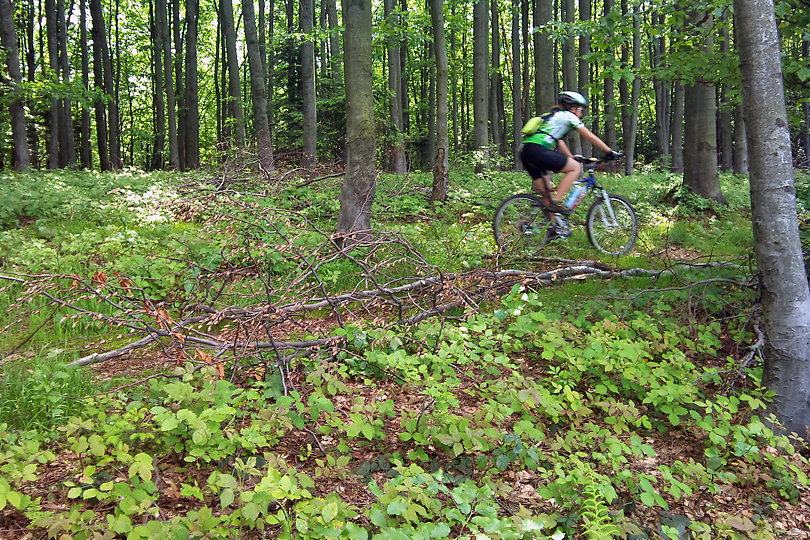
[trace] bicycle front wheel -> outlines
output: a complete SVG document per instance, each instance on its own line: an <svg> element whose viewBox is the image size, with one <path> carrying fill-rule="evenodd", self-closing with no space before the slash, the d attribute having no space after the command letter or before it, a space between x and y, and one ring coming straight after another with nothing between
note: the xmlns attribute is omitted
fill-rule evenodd
<svg viewBox="0 0 810 540"><path fill-rule="evenodd" d="M638 230L638 222L636 214L631 204L621 196L606 194L608 199L600 198L590 206L587 217L586 227L589 240L594 247L604 253L611 255L623 255L631 250L637 238Z"/></svg>
<svg viewBox="0 0 810 540"><path fill-rule="evenodd" d="M550 232L550 222L548 217L542 209L542 203L540 198L532 195L524 194L511 196L503 201L495 213L493 221L493 231L496 243L502 251L522 256L533 255L547 244Z"/></svg>

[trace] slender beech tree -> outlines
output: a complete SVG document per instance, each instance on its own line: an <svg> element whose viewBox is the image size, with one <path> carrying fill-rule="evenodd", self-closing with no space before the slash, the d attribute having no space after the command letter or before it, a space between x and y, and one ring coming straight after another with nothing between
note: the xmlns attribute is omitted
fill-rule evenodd
<svg viewBox="0 0 810 540"><path fill-rule="evenodd" d="M400 26L400 16L395 10L395 0L384 0L384 14L388 23L388 27L393 30L393 34L387 38L387 65L389 74L388 79L389 106L391 137L391 171L396 174L405 174L407 170L404 131L402 83L400 40L399 34Z"/></svg>
<svg viewBox="0 0 810 540"><path fill-rule="evenodd" d="M81 49L81 70L82 84L85 91L89 92L90 88L89 67L89 54L87 45L88 41L87 20L87 11L86 0L80 0L79 5L79 21ZM92 169L93 163L92 159L91 136L91 123L90 112L86 107L82 107L80 124L79 147L80 164L83 169Z"/></svg>
<svg viewBox="0 0 810 540"><path fill-rule="evenodd" d="M220 0L220 22L225 44L227 73L228 107L229 115L228 127L226 131L228 138L232 139L232 143L238 148L244 148L246 139L243 107L241 82L236 44L236 32L234 24L232 0Z"/></svg>
<svg viewBox="0 0 810 540"><path fill-rule="evenodd" d="M350 244L366 235L371 228L371 210L376 190L376 156L372 64L372 20L371 0L343 0L342 5L345 28L344 36L346 115L347 163L340 198L340 211L337 223L337 232L345 239L342 244Z"/></svg>
<svg viewBox="0 0 810 540"><path fill-rule="evenodd" d="M744 116L742 106L738 105L734 110L734 130L733 165L735 174L749 174L747 140Z"/></svg>
<svg viewBox="0 0 810 540"><path fill-rule="evenodd" d="M20 64L18 40L14 24L13 9L10 0L0 0L0 44L4 50L10 77L9 88L10 93L15 96L9 104L13 142L13 156L12 163L15 170L24 170L31 166L31 162L27 139L24 110L20 92L22 80Z"/></svg>
<svg viewBox="0 0 810 540"><path fill-rule="evenodd" d="M810 294L799 235L789 127L785 105L779 41L772 0L734 0L734 15L738 39L737 43L741 63L743 105L748 137L753 232L765 328L765 359L764 384L776 395L768 410L774 414L788 432L795 432L810 442Z"/></svg>
<svg viewBox="0 0 810 540"><path fill-rule="evenodd" d="M105 69L107 65L111 66L106 42L106 29L100 0L90 0L90 8L92 23L91 33L93 40L93 59L94 83L97 88L106 89ZM117 168L111 155L107 108L102 99L97 99L94 104L96 127L96 139L101 171L109 171Z"/></svg>
<svg viewBox="0 0 810 540"><path fill-rule="evenodd" d="M436 66L436 117L437 132L436 153L433 166L433 186L431 196L431 201L445 201L447 197L449 178L449 141L448 118L449 67L446 38L444 26L443 0L430 0L430 8L433 44Z"/></svg>
<svg viewBox="0 0 810 540"><path fill-rule="evenodd" d="M489 118L492 144L501 155L506 149L503 145L504 140L503 127L503 80L501 72L501 62L500 25L498 0L489 0L490 4L491 40L491 55L492 63L490 81L490 89L488 101L489 105Z"/></svg>
<svg viewBox="0 0 810 540"><path fill-rule="evenodd" d="M512 66L512 102L513 110L512 123L513 131L512 129L513 144L512 151L514 159L514 171L523 171L522 163L518 156L520 147L522 140L522 134L521 129L524 122L523 103L523 90L521 52L521 45L520 2L513 2L512 9L511 42Z"/></svg>
<svg viewBox="0 0 810 540"><path fill-rule="evenodd" d="M65 97L60 100L58 111L60 116L59 123L59 161L60 167L67 167L72 165L76 162L75 143L75 138L73 130L73 121L71 100ZM57 0L56 4L57 14L58 50L59 78L64 85L70 85L70 65L67 44L68 40L67 33L67 25L64 0Z"/></svg>
<svg viewBox="0 0 810 540"><path fill-rule="evenodd" d="M664 163L671 163L670 137L671 131L670 104L670 83L661 76L660 72L664 67L666 44L666 29L664 25L664 16L654 7L651 13L651 29L653 33L651 40L650 66L653 76L653 86L655 98L655 118L656 150L657 156Z"/></svg>
<svg viewBox="0 0 810 540"><path fill-rule="evenodd" d="M476 150L483 153L483 159L476 164L476 172L480 172L488 160L487 151L487 146L489 142L488 123L489 58L488 51L489 42L488 35L488 0L474 0L473 11L473 107L474 122L473 131L474 146Z"/></svg>
<svg viewBox="0 0 810 540"><path fill-rule="evenodd" d="M315 44L313 35L314 23L314 0L300 0L299 18L301 31L304 37L300 47L301 79L302 114L303 141L302 166L309 167L317 162L317 124L315 71Z"/></svg>
<svg viewBox="0 0 810 540"><path fill-rule="evenodd" d="M732 121L733 105L730 101L731 90L729 81L725 81L720 84L718 91L718 96L719 106L717 123L718 135L719 164L721 169L725 171L733 170L733 132ZM723 18L720 22L720 46L722 58L729 57L731 48L728 15L724 14Z"/></svg>
<svg viewBox="0 0 810 540"><path fill-rule="evenodd" d="M578 61L578 74L577 78L579 91L590 102L589 93L588 89L590 85L590 67L589 57L591 53L590 33L584 32L579 36ZM587 24L591 18L591 0L579 0L579 4L580 20ZM580 137L581 153L587 156L593 155L592 145L589 140ZM589 117L585 122L590 125L591 121Z"/></svg>
<svg viewBox="0 0 810 540"><path fill-rule="evenodd" d="M639 104L641 89L641 78L639 74L641 59L641 41L640 22L641 18L638 6L634 6L632 16L633 32L632 43L632 58L630 68L633 74L633 81L628 89L627 79L622 79L622 90L624 107L622 116L623 122L623 143L625 174L629 175L633 174L635 161L635 148L638 129L639 111ZM624 60L628 61L627 56L623 53Z"/></svg>
<svg viewBox="0 0 810 540"><path fill-rule="evenodd" d="M48 169L59 169L60 120L61 116L59 112L60 104L58 98L52 97L50 101L50 107L48 115L48 140L47 144L48 152ZM58 44L58 35L57 10L55 0L45 0L47 43L49 62L49 66L53 75L58 78L59 69L58 56L59 47Z"/></svg>
<svg viewBox="0 0 810 540"><path fill-rule="evenodd" d="M265 81L264 65L262 61L262 53L258 37L254 11L253 0L242 0L242 8L248 60L250 71L250 81L253 121L260 166L265 171L272 171L274 167L274 161L273 146L270 133L267 115L267 99Z"/></svg>
<svg viewBox="0 0 810 540"><path fill-rule="evenodd" d="M199 111L197 52L199 5L199 0L186 0L186 45L184 97L183 101L184 109L183 117L185 122L184 135L184 151L185 158L184 169L196 169L200 167L200 134Z"/></svg>
<svg viewBox="0 0 810 540"><path fill-rule="evenodd" d="M166 116L168 144L169 151L168 160L169 167L175 170L179 170L180 166L177 131L177 117L175 87L173 81L174 69L168 11L166 0L156 0L156 22L161 36L164 76L164 85L166 96Z"/></svg>
<svg viewBox="0 0 810 540"><path fill-rule="evenodd" d="M162 169L165 163L164 152L166 129L166 118L164 84L164 76L165 72L163 68L164 54L164 33L161 28L165 21L165 0L155 0L154 5L150 3L150 15L152 20L151 29L153 48L153 55L152 73L153 87L152 96L154 123L154 135L150 169L155 170Z"/></svg>
<svg viewBox="0 0 810 540"><path fill-rule="evenodd" d="M685 122L684 133L684 185L694 193L708 199L713 199L725 205L725 199L720 189L717 160L716 119L716 104L715 85L709 81L695 80L685 87L684 100L685 104L684 113ZM706 55L711 54L715 43L712 34L713 18L710 14L694 11L689 18L703 41L701 48Z"/></svg>
<svg viewBox="0 0 810 540"><path fill-rule="evenodd" d="M553 4L552 0L535 0L534 12L534 28L543 29L534 32L535 59L534 63L535 75L535 114L540 114L551 109L556 102L557 84L557 71L555 63L554 46L550 30L543 28L553 20Z"/></svg>
<svg viewBox="0 0 810 540"><path fill-rule="evenodd" d="M672 157L671 166L671 170L676 173L682 173L684 170L684 161L683 152L684 146L683 142L684 138L684 116L685 104L684 99L685 95L684 86L681 81L677 81L674 87L672 97L672 116L671 131L672 135L671 150Z"/></svg>
<svg viewBox="0 0 810 540"><path fill-rule="evenodd" d="M609 46L605 49L606 60L604 68L608 74L604 79L604 135L602 139L610 148L617 148L616 115L615 83L611 72L615 61L614 56L615 52L613 48ZM607 23L608 32L613 33L613 23L614 17L613 12L615 4L614 0L604 0L604 19ZM608 40L612 39L612 36L608 36Z"/></svg>
<svg viewBox="0 0 810 540"><path fill-rule="evenodd" d="M575 38L572 26L575 20L575 0L563 0L560 2L561 8L561 18L565 26L565 35L561 42L562 56L562 89L570 91L579 91L578 84L578 66L576 58ZM574 131L567 136L569 147L574 154L582 154L580 138L578 132Z"/></svg>

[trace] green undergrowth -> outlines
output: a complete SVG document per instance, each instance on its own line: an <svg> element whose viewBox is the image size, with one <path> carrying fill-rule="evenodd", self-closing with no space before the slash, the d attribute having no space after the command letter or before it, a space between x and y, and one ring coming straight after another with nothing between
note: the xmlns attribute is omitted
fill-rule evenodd
<svg viewBox="0 0 810 540"><path fill-rule="evenodd" d="M741 369L725 349L754 339L745 321L738 318L705 318L714 308L702 302L693 306L703 323L683 325L683 303L649 298L619 317L604 300L582 300L578 317L547 307L543 295L516 286L497 308L454 324L424 323L408 336L396 331L357 327L337 331L351 346L335 356L316 355L293 365L295 385L288 378L286 393L271 362L262 378L244 377L244 368L232 364L225 380L190 365L124 392L85 399L58 426L31 432L2 428L0 507L52 537L92 538L94 534L118 534L133 538L242 538L257 530L284 538L563 538L577 533L590 538L633 535L637 538L772 538L780 536L769 516L797 502L808 490L808 467L787 438L774 435L762 414L768 395L758 385L758 369ZM724 501L727 491L746 492L752 515L741 520ZM39 487L57 468L65 474L45 492Z"/></svg>
<svg viewBox="0 0 810 540"><path fill-rule="evenodd" d="M494 251L489 219L503 197L529 189L527 175L508 172L475 173L464 167L452 171L450 200L432 207L426 199L432 179L427 174L381 175L374 210L381 246L357 248L338 258L331 243L340 178L265 193L266 185L237 185L225 194L186 176L129 172L113 175L67 172L1 176L5 189L0 203L0 355L0 527L28 528L49 537L100 538L446 538L775 538L782 532L776 517L807 496L807 465L785 437L774 436L763 410L770 397L762 388L759 357L740 367L755 337L747 315L756 301L752 292L725 281L682 287L707 278L746 280L747 270L680 271L676 276L586 281L535 291L518 287L477 312L401 330L360 321L331 332L338 346L293 359L288 367L271 354L247 361L228 360L224 374L192 363L108 394L113 384L64 365L91 350L110 350L133 340L127 328L110 327L107 316L137 324L161 311L177 315L191 305L252 306L291 301L290 280L301 297L358 290L437 274L491 267ZM609 266L664 269L683 261L750 260L752 248L746 179L728 175L720 179L730 204L723 208L679 192L679 176L653 173L631 177L604 175L605 187L632 200L642 222L638 247L626 257L599 260ZM549 257L599 259L580 227L570 239L547 247ZM807 176L797 179L800 212L806 215ZM747 502L743 517L727 499L730 492ZM504 261L507 266L531 271L542 262ZM206 358L187 345L187 358ZM69 302L56 306L43 292Z"/></svg>

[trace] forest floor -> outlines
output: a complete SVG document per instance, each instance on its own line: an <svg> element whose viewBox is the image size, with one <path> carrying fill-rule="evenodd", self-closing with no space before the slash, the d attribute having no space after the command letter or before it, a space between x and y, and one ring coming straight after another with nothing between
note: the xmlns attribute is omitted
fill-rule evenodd
<svg viewBox="0 0 810 540"><path fill-rule="evenodd" d="M141 184L119 186L109 179L64 178L101 199L119 194L129 202L104 208L71 194L38 217L29 210L1 239L6 308L0 401L0 538L276 538L810 538L810 467L799 442L773 434L761 419L768 394L759 385L762 369L758 304L747 259L751 236L743 203L728 210L684 206L666 214L655 202L655 194L671 190L666 177L633 181L643 231L634 252L624 257L599 257L581 231L532 258L508 258L494 250L488 220L496 203L523 181L505 174L496 180L484 176L439 213L425 205L423 177L383 188L378 216L385 216L385 230L353 250L336 250L328 232L339 180L271 194L254 186L211 190L205 184L185 183L185 195L166 200L166 187L148 176ZM90 355L122 351L94 364ZM90 359L83 369L64 366L79 359ZM154 340L128 350L130 343L151 336ZM75 219L62 222L68 204Z"/></svg>

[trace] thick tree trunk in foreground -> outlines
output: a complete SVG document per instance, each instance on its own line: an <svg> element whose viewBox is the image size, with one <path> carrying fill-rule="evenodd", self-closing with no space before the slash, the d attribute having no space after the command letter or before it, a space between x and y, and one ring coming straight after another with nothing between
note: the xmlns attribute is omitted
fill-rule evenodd
<svg viewBox="0 0 810 540"><path fill-rule="evenodd" d="M9 74L11 75L12 92L18 93L22 78L19 59L19 50L13 17L13 9L9 0L0 0L0 44L5 51ZM30 155L28 147L24 111L19 95L9 104L9 109L13 139L13 167L17 170L27 169L30 165Z"/></svg>
<svg viewBox="0 0 810 540"><path fill-rule="evenodd" d="M376 189L376 153L374 123L374 106L372 88L372 22L370 0L344 0L342 4L345 28L344 39L346 99L346 124L347 160L346 171L340 197L340 212L337 224L337 232L345 234L357 233L354 238L364 235L359 231L369 231L371 227L371 209Z"/></svg>
<svg viewBox="0 0 810 540"><path fill-rule="evenodd" d="M787 430L796 432L810 442L810 292L805 271L798 228L790 136L786 112L782 79L779 43L772 0L735 0L734 5L742 72L743 103L748 139L753 228L766 335L764 383L776 395L769 407Z"/></svg>

